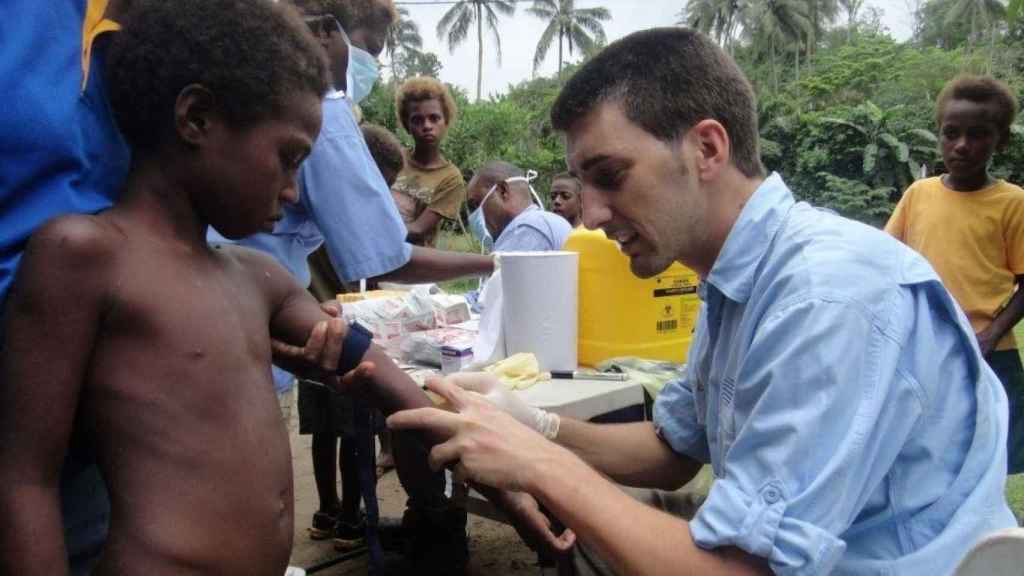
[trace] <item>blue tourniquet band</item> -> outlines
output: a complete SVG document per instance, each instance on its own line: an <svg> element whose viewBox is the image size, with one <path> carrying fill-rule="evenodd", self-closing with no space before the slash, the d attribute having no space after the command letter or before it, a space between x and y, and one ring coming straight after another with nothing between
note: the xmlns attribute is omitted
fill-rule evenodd
<svg viewBox="0 0 1024 576"><path fill-rule="evenodd" d="M373 335L369 330L357 322L352 322L349 326L348 333L343 341L337 370L337 374L341 376L356 368L363 358L370 346L372 342Z"/></svg>

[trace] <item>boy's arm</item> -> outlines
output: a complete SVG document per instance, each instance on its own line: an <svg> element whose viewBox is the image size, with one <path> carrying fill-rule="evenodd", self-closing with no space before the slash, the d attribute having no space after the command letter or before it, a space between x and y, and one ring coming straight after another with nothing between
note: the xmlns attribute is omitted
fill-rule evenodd
<svg viewBox="0 0 1024 576"><path fill-rule="evenodd" d="M438 223L442 220L442 216L431 209L427 208L413 221L407 224L407 242L416 243L421 241L435 229Z"/></svg>
<svg viewBox="0 0 1024 576"><path fill-rule="evenodd" d="M4 340L0 355L0 465L0 515L4 520L0 529L0 574L65 574L67 564L59 495L59 476L75 420L75 415L97 332L109 302L105 278L112 259L110 245L96 222L89 217L60 218L36 232L28 244L2 319Z"/></svg>
<svg viewBox="0 0 1024 576"><path fill-rule="evenodd" d="M268 262L280 270L265 276L275 282L282 295L282 300L272 320L271 334L292 346L275 345L275 350L298 360L305 351L322 360L335 353L330 341L344 339L344 333L329 330L325 338L312 344L306 336L318 325L330 317L307 291L301 289L287 273L273 262ZM359 398L386 415L412 408L433 407L433 403L415 382L378 346L373 343L364 355L357 376L345 378L339 391ZM431 447L445 440L444 435L431 432L397 432L394 442L408 446L406 450L396 450L396 461L403 485L414 501L429 502L437 495L430 492L436 473L430 468L427 455ZM522 534L532 535L531 542L561 554L573 544L571 534L555 535L545 517L536 506L525 505L522 496L506 493L483 486L481 491L506 512Z"/></svg>
<svg viewBox="0 0 1024 576"><path fill-rule="evenodd" d="M993 351L1003 336L1017 324L1024 316L1024 275L1017 275L1016 280L1016 291L1007 304L997 315L986 329L977 334L977 340L983 356L987 355Z"/></svg>

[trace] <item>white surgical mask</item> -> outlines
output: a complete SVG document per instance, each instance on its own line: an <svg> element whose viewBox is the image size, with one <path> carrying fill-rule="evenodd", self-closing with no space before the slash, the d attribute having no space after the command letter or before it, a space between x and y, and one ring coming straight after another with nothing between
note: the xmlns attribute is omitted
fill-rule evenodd
<svg viewBox="0 0 1024 576"><path fill-rule="evenodd" d="M471 234L481 243L483 249L489 250L493 247L494 239L486 224L486 220L483 208L491 196L497 190L497 184L494 184L485 195L478 206L469 216L469 225ZM542 201L535 191L530 183L537 178L537 172L533 170L528 170L525 177L514 177L504 180L505 184L519 181L526 182L530 190L532 197L543 211L544 205Z"/></svg>

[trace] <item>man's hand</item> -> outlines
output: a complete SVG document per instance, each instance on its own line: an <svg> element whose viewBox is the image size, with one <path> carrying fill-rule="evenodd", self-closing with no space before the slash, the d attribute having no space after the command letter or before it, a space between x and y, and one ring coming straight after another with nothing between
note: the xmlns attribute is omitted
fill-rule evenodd
<svg viewBox="0 0 1024 576"><path fill-rule="evenodd" d="M425 430L448 440L433 446L428 459L432 468L452 467L457 481L471 481L507 491L529 491L538 475L534 472L539 468L550 470L558 469L557 462L565 458L574 458L571 454L497 408L478 393L466 391L446 380L427 381L428 389L446 399L457 413L448 412L435 408L422 408L398 412L387 419L388 427L397 430Z"/></svg>
<svg viewBox="0 0 1024 576"><path fill-rule="evenodd" d="M483 397L493 405L511 416L521 423L531 428L549 439L553 439L557 436L560 425L560 419L558 415L526 404L518 395L504 386L497 377L491 374L481 372L477 373L458 373L444 378L446 382Z"/></svg>
<svg viewBox="0 0 1024 576"><path fill-rule="evenodd" d="M533 497L523 492L502 492L500 496L494 503L506 514L522 540L534 551L548 558L556 558L567 553L575 543L576 535L571 529L565 528L559 536L554 533L550 519L541 509Z"/></svg>

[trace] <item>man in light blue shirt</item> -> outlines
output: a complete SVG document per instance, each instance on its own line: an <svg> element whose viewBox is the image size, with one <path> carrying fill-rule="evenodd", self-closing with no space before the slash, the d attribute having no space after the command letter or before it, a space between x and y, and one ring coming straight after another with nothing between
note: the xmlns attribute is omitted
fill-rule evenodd
<svg viewBox="0 0 1024 576"><path fill-rule="evenodd" d="M581 541L571 561L576 574L949 574L973 544L989 532L1016 525L1004 497L1008 403L998 380L981 358L969 324L924 258L877 230L796 201L778 174L765 178L757 147L757 124L753 90L732 59L705 36L687 29L656 29L635 33L609 46L576 73L553 106L553 126L566 132L568 164L583 185L584 223L618 241L636 275L649 278L677 260L699 272L703 304L684 380L668 385L657 399L653 423L602 426L562 418L527 406L483 376L432 384L460 413L421 410L391 416L391 427L432 429L454 437L432 451L435 466L455 461L460 474L477 482L532 494L573 532L551 537L556 542ZM676 490L705 463L711 463L716 479L703 506L684 515L678 493L643 490L630 497L606 478L628 486Z"/></svg>

